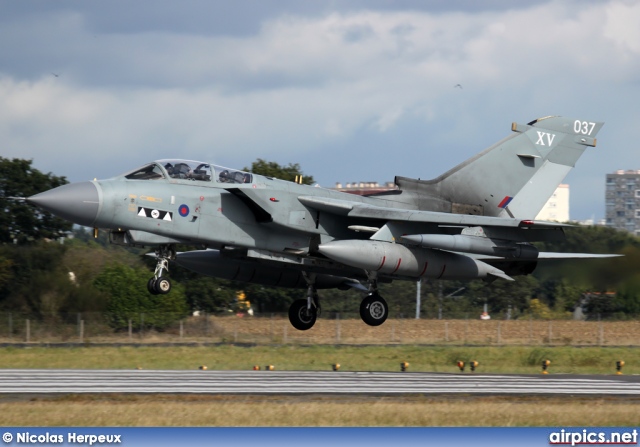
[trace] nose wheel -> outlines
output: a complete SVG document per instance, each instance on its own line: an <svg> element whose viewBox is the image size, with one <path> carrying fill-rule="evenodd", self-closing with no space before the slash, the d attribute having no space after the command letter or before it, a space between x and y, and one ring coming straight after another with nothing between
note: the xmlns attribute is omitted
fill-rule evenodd
<svg viewBox="0 0 640 447"><path fill-rule="evenodd" d="M171 282L168 277L162 276L164 271L168 273L169 269L169 260L175 258L175 250L173 246L160 246L156 252L157 260L157 264L154 272L154 276L150 278L147 284L148 292L154 295L164 294L168 294L172 287Z"/></svg>
<svg viewBox="0 0 640 447"><path fill-rule="evenodd" d="M153 277L149 279L147 284L147 288L150 293L154 295L164 294L168 294L170 291L172 286L169 278L165 277L155 278L157 277Z"/></svg>

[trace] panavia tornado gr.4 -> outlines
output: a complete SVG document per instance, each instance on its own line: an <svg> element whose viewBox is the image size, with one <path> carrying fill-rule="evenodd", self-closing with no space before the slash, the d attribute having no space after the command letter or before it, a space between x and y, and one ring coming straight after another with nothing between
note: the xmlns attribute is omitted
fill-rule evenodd
<svg viewBox="0 0 640 447"><path fill-rule="evenodd" d="M512 280L513 276L531 274L540 260L555 258L590 258L610 255L541 253L530 242L563 239L565 224L533 220L586 148L597 146L595 137L603 123L552 116L522 124L512 123L513 134L431 181L396 176L397 189L369 196L359 196L221 167L212 163L187 160L158 160L114 178L69 184L26 198L28 202L76 224L109 230L112 244L154 247L158 259L155 273L147 285L150 293L165 294L172 288L167 274L169 261L205 275L272 286L305 288L307 297L294 301L289 310L290 321L299 331L313 327L320 309L317 288L356 288L364 291L359 313L366 324L380 326L388 317L388 306L378 291L378 281L433 279L457 279ZM192 245L195 250L177 253L176 244Z"/></svg>

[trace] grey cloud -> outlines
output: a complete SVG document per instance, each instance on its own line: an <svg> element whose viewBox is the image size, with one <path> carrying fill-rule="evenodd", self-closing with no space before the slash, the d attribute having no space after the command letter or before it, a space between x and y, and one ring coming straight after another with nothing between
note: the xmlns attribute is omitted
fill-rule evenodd
<svg viewBox="0 0 640 447"><path fill-rule="evenodd" d="M634 33L627 25L635 16L616 2L532 2L514 9L502 2L335 2L259 2L191 2L141 2L46 2L41 9L18 6L23 2L0 2L0 40L21 43L0 47L0 145L4 155L34 158L36 167L77 180L114 175L154 158L175 157L202 159L230 166L244 167L259 156L285 163L298 162L322 184L364 180L388 181L396 174L427 178L435 176L509 134L510 121L527 122L542 115L559 114L606 122L599 147L581 160L574 178L581 191L571 192L583 215L590 205L582 194L600 194L589 179L604 175L604 170L634 167L628 140L623 136L636 125L639 64ZM214 17L225 24L208 28ZM464 90L452 88L459 82Z"/></svg>

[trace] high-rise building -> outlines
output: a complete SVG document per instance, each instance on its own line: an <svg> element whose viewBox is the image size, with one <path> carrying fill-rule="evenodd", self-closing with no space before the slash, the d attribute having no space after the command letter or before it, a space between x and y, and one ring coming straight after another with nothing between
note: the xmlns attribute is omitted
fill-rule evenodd
<svg viewBox="0 0 640 447"><path fill-rule="evenodd" d="M630 232L640 237L640 170L619 170L614 173L606 175L606 191L605 195L606 217L606 225L610 227Z"/></svg>
<svg viewBox="0 0 640 447"><path fill-rule="evenodd" d="M569 209L569 184L560 184L549 199L536 217L536 220L563 222L567 222L570 220Z"/></svg>

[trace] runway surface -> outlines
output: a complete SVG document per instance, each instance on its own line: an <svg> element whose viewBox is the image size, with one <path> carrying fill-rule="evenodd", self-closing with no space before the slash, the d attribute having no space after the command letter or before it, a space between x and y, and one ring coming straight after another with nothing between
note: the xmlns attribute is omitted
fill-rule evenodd
<svg viewBox="0 0 640 447"><path fill-rule="evenodd" d="M395 395L406 394L441 395L465 394L478 395L592 395L613 396L640 395L640 376L528 375L454 374L411 372L338 372L283 371L204 371L164 370L149 371L141 370L12 370L0 370L0 393L23 394L92 393L165 393L198 394L278 394L282 395L325 394Z"/></svg>

